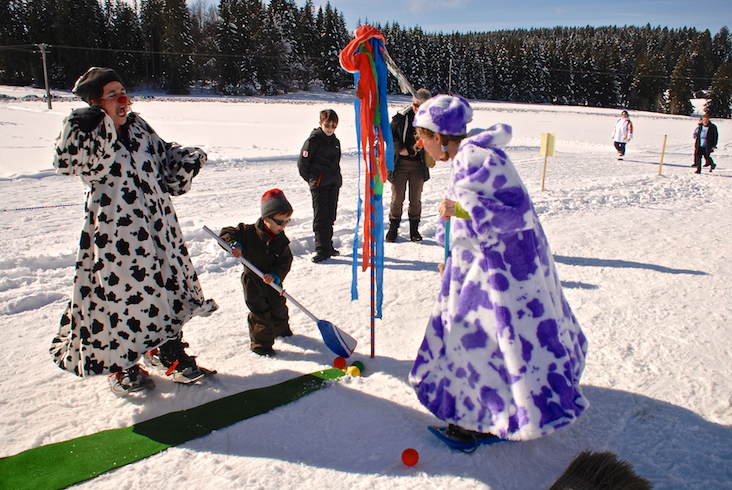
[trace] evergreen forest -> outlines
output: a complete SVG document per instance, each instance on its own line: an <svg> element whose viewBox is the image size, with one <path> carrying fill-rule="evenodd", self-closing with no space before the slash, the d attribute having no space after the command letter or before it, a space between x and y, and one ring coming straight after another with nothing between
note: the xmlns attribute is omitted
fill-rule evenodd
<svg viewBox="0 0 732 490"><path fill-rule="evenodd" d="M223 95L271 95L310 90L340 91L353 86L353 76L340 68L337 55L352 38L342 14L329 3L316 9L310 0L299 8L293 0L221 0L217 6L198 0L188 6L183 0L0 0L0 84L45 86L43 56L46 60L48 86L67 90L91 66L108 66L117 70L129 88L152 87L174 95L206 90ZM732 36L726 26L713 35L709 30L644 26L564 27L461 33L424 33L419 27L405 28L395 23L377 27L385 34L387 50L415 88L426 87L434 93L453 93L472 99L623 108L679 114L692 114L692 98L707 98L705 109L712 117L729 118L732 95ZM389 92L400 93L396 79L389 77Z"/></svg>

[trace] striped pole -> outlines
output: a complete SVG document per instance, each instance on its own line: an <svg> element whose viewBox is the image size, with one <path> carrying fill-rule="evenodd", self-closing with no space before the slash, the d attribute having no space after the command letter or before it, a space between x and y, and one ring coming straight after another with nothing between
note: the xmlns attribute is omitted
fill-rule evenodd
<svg viewBox="0 0 732 490"><path fill-rule="evenodd" d="M371 273L371 318L370 322L371 342L371 358L375 358L375 329L376 307L376 285L374 261L375 249L375 244L372 244L372 252L370 261Z"/></svg>
<svg viewBox="0 0 732 490"><path fill-rule="evenodd" d="M372 176L369 191L369 198L372 204L370 208L371 217L369 225L370 253L369 263L371 271L371 317L370 322L371 354L371 358L375 358L375 329L376 307L376 274L374 260L376 254L375 231L375 218L374 195L375 191L374 187L375 183L373 173Z"/></svg>

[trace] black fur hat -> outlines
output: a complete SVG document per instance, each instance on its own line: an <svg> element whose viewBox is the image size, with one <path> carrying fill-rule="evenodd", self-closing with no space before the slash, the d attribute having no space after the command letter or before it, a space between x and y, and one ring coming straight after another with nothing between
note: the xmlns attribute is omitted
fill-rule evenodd
<svg viewBox="0 0 732 490"><path fill-rule="evenodd" d="M74 88L72 90L73 93L86 102L91 105L91 100L102 92L104 86L108 83L114 81L119 81L124 87L124 83L119 75L113 69L101 67L92 67L76 81Z"/></svg>

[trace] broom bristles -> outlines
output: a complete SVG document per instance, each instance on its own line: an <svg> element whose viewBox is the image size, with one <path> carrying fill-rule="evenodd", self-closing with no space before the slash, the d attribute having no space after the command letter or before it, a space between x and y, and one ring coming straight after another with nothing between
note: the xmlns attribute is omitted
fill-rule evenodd
<svg viewBox="0 0 732 490"><path fill-rule="evenodd" d="M648 480L636 474L633 469L633 465L625 461L619 461L616 454L610 451L597 453L586 451L579 454L568 467L564 474L552 486L549 490L649 490L653 488L653 484Z"/></svg>

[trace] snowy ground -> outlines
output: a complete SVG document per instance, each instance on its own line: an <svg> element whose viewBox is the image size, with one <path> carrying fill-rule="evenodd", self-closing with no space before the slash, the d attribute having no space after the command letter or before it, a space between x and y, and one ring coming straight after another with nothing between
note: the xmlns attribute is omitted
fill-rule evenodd
<svg viewBox="0 0 732 490"><path fill-rule="evenodd" d="M263 191L281 187L296 208L288 233L295 259L286 290L320 318L331 321L360 341L355 357L367 366L363 377L350 378L296 402L78 485L87 489L177 488L420 489L433 488L548 489L580 450L613 450L661 489L732 489L732 213L732 121L716 121L721 134L715 173L692 174L693 118L630 111L636 134L624 162L617 161L610 137L619 110L476 102L474 128L501 122L514 126L514 138L508 150L531 193L551 245L565 293L591 344L582 387L592 406L577 423L541 440L484 447L471 456L449 450L425 430L436 421L418 402L406 379L436 296L442 252L433 239L439 202L447 185L448 167L435 168L423 194L422 244L408 243L406 221L397 244L386 244L384 319L376 321L376 358L369 358L369 273L359 274L360 300L350 301L351 263L358 177L352 95L310 94L264 99L246 98L214 101L199 97L142 99L133 106L165 139L205 148L210 161L194 182L192 192L173 200L205 292L222 306L214 316L189 322L184 334L200 363L221 373L205 384L188 388L157 378L157 389L144 398L120 399L111 394L105 377L79 379L56 368L47 352L70 291L83 211L83 185L75 179L54 175L50 155L64 116L79 103L61 92L49 111L44 102L22 97L43 92L0 86L0 182L0 456L136 422L330 366L334 357L323 345L315 324L291 305L292 339L276 343L277 358L262 359L249 351L238 261L228 256L201 230L256 220ZM310 192L296 171L296 155L324 107L340 113L344 179L334 240L343 255L322 264L311 264L312 245ZM548 159L545 190L541 191L543 162L538 152L541 132L556 133L557 156ZM420 462L410 469L399 458L407 446L419 450ZM394 97L389 112L397 111L408 99ZM661 175L658 166L665 135L667 139Z"/></svg>

